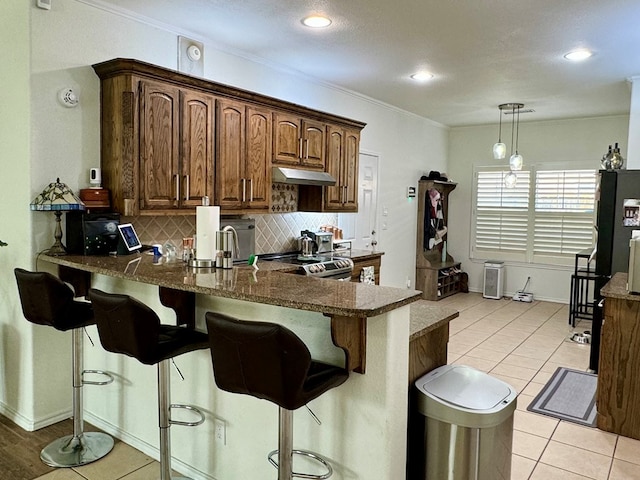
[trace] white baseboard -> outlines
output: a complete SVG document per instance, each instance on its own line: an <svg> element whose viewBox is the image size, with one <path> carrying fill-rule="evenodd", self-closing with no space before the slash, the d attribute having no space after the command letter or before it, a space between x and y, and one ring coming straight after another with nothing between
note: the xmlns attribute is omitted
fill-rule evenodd
<svg viewBox="0 0 640 480"><path fill-rule="evenodd" d="M569 304L569 301L565 298L540 297L534 294L534 301L543 301L555 303L565 304ZM471 292L483 294L483 289L475 289L469 288L470 293ZM503 298L511 298L515 292L505 292Z"/></svg>
<svg viewBox="0 0 640 480"><path fill-rule="evenodd" d="M160 457L159 448L127 432L107 421L90 413L85 411L84 418L87 421L107 433L158 461ZM215 477L199 470L175 458L172 458L172 468L177 471L195 480L215 480Z"/></svg>
<svg viewBox="0 0 640 480"><path fill-rule="evenodd" d="M72 417L72 414L70 410L65 410L36 420L26 417L11 407L0 401L0 413L15 423L23 429L27 431L34 431L54 424Z"/></svg>

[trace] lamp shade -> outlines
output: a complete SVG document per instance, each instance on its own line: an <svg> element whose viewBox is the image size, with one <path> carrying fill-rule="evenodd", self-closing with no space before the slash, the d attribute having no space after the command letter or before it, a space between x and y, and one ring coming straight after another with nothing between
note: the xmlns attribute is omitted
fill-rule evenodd
<svg viewBox="0 0 640 480"><path fill-rule="evenodd" d="M505 187L508 188L513 188L515 187L517 182L517 178L516 174L512 171L511 171L505 175L504 179Z"/></svg>
<svg viewBox="0 0 640 480"><path fill-rule="evenodd" d="M493 149L493 155L496 160L504 159L506 155L506 146L503 142L499 142L494 144Z"/></svg>
<svg viewBox="0 0 640 480"><path fill-rule="evenodd" d="M521 155L516 152L515 154L511 155L510 160L510 169L513 171L518 171L522 169L523 163L523 159L522 155Z"/></svg>
<svg viewBox="0 0 640 480"><path fill-rule="evenodd" d="M59 211L84 210L85 206L81 199L77 197L69 187L65 184L60 182L58 177L55 182L50 183L30 204L30 209L38 211Z"/></svg>

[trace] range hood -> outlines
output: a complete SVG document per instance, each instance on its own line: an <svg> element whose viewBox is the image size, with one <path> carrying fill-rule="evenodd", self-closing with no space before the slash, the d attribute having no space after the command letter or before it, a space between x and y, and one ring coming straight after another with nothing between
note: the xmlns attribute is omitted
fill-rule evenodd
<svg viewBox="0 0 640 480"><path fill-rule="evenodd" d="M291 168L277 167L272 167L272 181L278 183L306 185L334 186L336 183L336 179L332 177L329 173L317 171Z"/></svg>

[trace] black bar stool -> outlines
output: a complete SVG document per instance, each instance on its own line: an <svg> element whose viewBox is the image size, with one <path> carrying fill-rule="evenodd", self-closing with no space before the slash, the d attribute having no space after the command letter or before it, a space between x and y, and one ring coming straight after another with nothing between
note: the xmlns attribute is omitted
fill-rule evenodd
<svg viewBox="0 0 640 480"><path fill-rule="evenodd" d="M583 319L592 321L594 317L593 297L597 292L594 286L597 276L594 270L591 269L590 260L594 249L590 248L581 251L575 254L574 268L574 272L571 276L569 315L569 323L571 328L575 328L577 319ZM586 262L581 265L581 260Z"/></svg>
<svg viewBox="0 0 640 480"><path fill-rule="evenodd" d="M174 424L186 426L196 426L204 423L204 415L194 406L170 403L170 361L173 357L196 350L208 348L207 334L188 328L161 324L158 315L147 306L133 298L126 295L106 293L96 289L90 289L90 297L94 310L100 339L105 350L130 356L147 365L157 365L158 379L158 404L159 416L161 480L180 479L189 480L185 477L171 477L170 425ZM191 410L201 418L195 422L184 422L171 419L171 408L181 408Z"/></svg>
<svg viewBox="0 0 640 480"><path fill-rule="evenodd" d="M74 301L74 294L70 288L54 275L44 272L31 272L17 267L14 271L17 282L23 314L27 320L35 324L50 326L60 331L72 330L73 424L73 434L59 438L48 445L41 451L40 457L45 464L54 467L73 467L87 464L102 458L112 450L114 442L112 436L99 432L84 432L82 388L84 384L105 385L113 381L113 377L108 373L97 370L83 370L83 327L96 324L90 303ZM109 379L101 382L82 379L84 373L106 375Z"/></svg>
<svg viewBox="0 0 640 480"><path fill-rule="evenodd" d="M246 394L273 402L279 406L279 432L278 449L269 453L268 459L278 470L278 480L290 480L294 477L313 479L325 479L331 476L332 468L325 459L312 452L292 449L293 423L293 411L347 380L348 370L312 360L309 350L299 337L282 325L266 322L244 321L208 311L206 318L215 382L220 389L233 393ZM320 475L293 472L293 454L301 455L317 460L327 468L326 474ZM278 454L277 463L272 457Z"/></svg>

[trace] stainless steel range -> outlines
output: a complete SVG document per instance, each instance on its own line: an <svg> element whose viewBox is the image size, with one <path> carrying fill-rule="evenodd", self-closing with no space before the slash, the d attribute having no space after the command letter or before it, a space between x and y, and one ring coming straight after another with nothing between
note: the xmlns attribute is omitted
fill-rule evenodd
<svg viewBox="0 0 640 480"><path fill-rule="evenodd" d="M349 258L334 256L330 254L304 256L296 252L297 253L271 254L259 255L259 260L272 261L277 261L283 263L297 265L298 269L296 273L312 277L333 279L346 281L350 280L354 265L353 261Z"/></svg>

